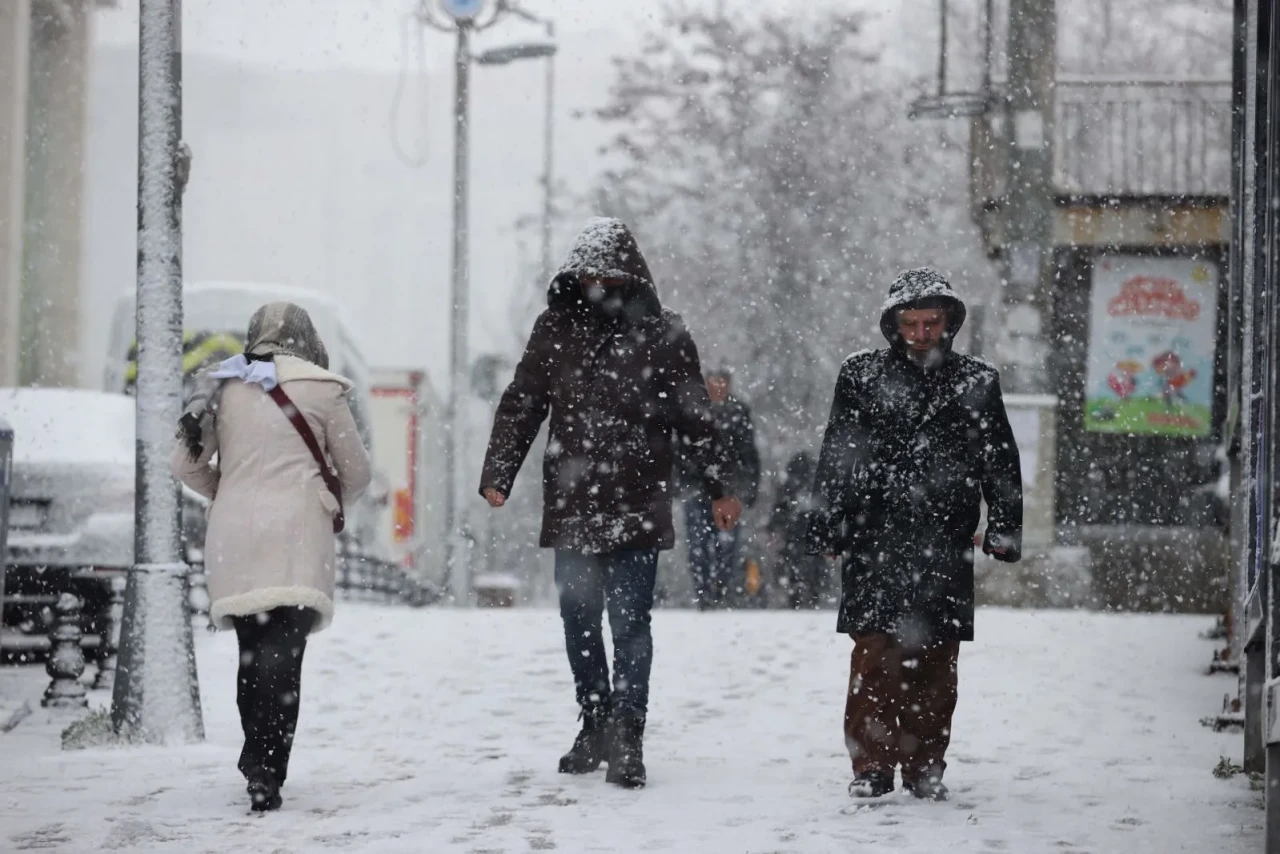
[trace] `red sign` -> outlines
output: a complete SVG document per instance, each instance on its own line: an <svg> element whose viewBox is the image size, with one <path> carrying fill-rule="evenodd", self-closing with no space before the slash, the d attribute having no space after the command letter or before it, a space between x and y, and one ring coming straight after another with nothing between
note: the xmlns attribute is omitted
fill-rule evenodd
<svg viewBox="0 0 1280 854"><path fill-rule="evenodd" d="M1201 310L1200 303L1187 297L1183 289L1176 280L1163 277L1138 275L1125 280L1118 295L1107 302L1107 313L1113 317L1132 316L1155 317L1179 320L1193 321L1199 317Z"/></svg>

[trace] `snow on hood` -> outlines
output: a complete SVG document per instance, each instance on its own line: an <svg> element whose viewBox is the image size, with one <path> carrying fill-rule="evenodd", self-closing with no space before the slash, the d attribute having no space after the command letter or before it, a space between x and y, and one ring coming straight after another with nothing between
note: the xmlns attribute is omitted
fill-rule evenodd
<svg viewBox="0 0 1280 854"><path fill-rule="evenodd" d="M574 242L565 261L549 285L547 296L549 306L582 301L581 280L585 278L614 279L623 281L623 299L628 306L627 313L635 317L661 315L662 308L650 271L632 232L620 219L606 217L595 217L589 220Z"/></svg>
<svg viewBox="0 0 1280 854"><path fill-rule="evenodd" d="M882 332L891 345L898 346L901 340L897 330L896 312L924 300L942 300L949 303L949 321L948 326L949 342L953 342L967 317L967 308L946 278L932 268L919 268L901 272L891 285L889 295L882 306L880 325Z"/></svg>
<svg viewBox="0 0 1280 854"><path fill-rule="evenodd" d="M0 420L7 422L14 432L13 458L15 463L42 464L96 464L133 466L135 454L135 400L125 395L78 389L30 388L0 388Z"/></svg>
<svg viewBox="0 0 1280 854"><path fill-rule="evenodd" d="M624 279L653 286L652 277L635 239L628 226L619 219L607 217L592 217L587 223L576 239L555 278L563 276Z"/></svg>

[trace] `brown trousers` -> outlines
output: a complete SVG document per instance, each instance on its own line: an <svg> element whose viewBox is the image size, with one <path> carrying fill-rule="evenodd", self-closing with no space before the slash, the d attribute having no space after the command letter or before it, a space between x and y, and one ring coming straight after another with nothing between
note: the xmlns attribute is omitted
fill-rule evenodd
<svg viewBox="0 0 1280 854"><path fill-rule="evenodd" d="M909 649L893 636L881 633L855 633L845 718L845 733L855 775L877 772L890 773L901 764L904 781L922 780L929 777L941 778L946 766L944 755L950 741L951 721L957 701L957 679L958 641L942 641L920 649Z"/></svg>

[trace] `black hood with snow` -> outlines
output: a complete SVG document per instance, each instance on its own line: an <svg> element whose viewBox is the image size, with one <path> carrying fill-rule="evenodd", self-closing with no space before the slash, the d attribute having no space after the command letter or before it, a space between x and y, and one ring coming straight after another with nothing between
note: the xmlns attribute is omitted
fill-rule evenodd
<svg viewBox="0 0 1280 854"><path fill-rule="evenodd" d="M581 285L584 278L619 279L624 285L602 289L605 295L618 294L613 307L598 306L611 314L624 314L633 321L640 316L659 316L662 309L648 266L631 231L620 219L597 216L589 221L576 239L560 269L549 284L547 299L549 305L586 306L592 301Z"/></svg>
<svg viewBox="0 0 1280 854"><path fill-rule="evenodd" d="M880 322L881 331L894 349L900 349L905 345L898 331L896 312L906 309L942 306L948 311L948 334L942 345L944 351L949 351L966 318L967 309L946 278L932 268L917 268L900 273L891 285L888 300L883 304Z"/></svg>

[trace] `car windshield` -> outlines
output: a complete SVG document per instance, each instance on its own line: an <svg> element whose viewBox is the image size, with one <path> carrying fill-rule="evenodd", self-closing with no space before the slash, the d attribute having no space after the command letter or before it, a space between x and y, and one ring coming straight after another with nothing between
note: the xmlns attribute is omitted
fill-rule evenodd
<svg viewBox="0 0 1280 854"><path fill-rule="evenodd" d="M123 395L72 389L0 389L0 416L14 431L14 463L82 463L131 464L134 458L135 413L133 400Z"/></svg>

